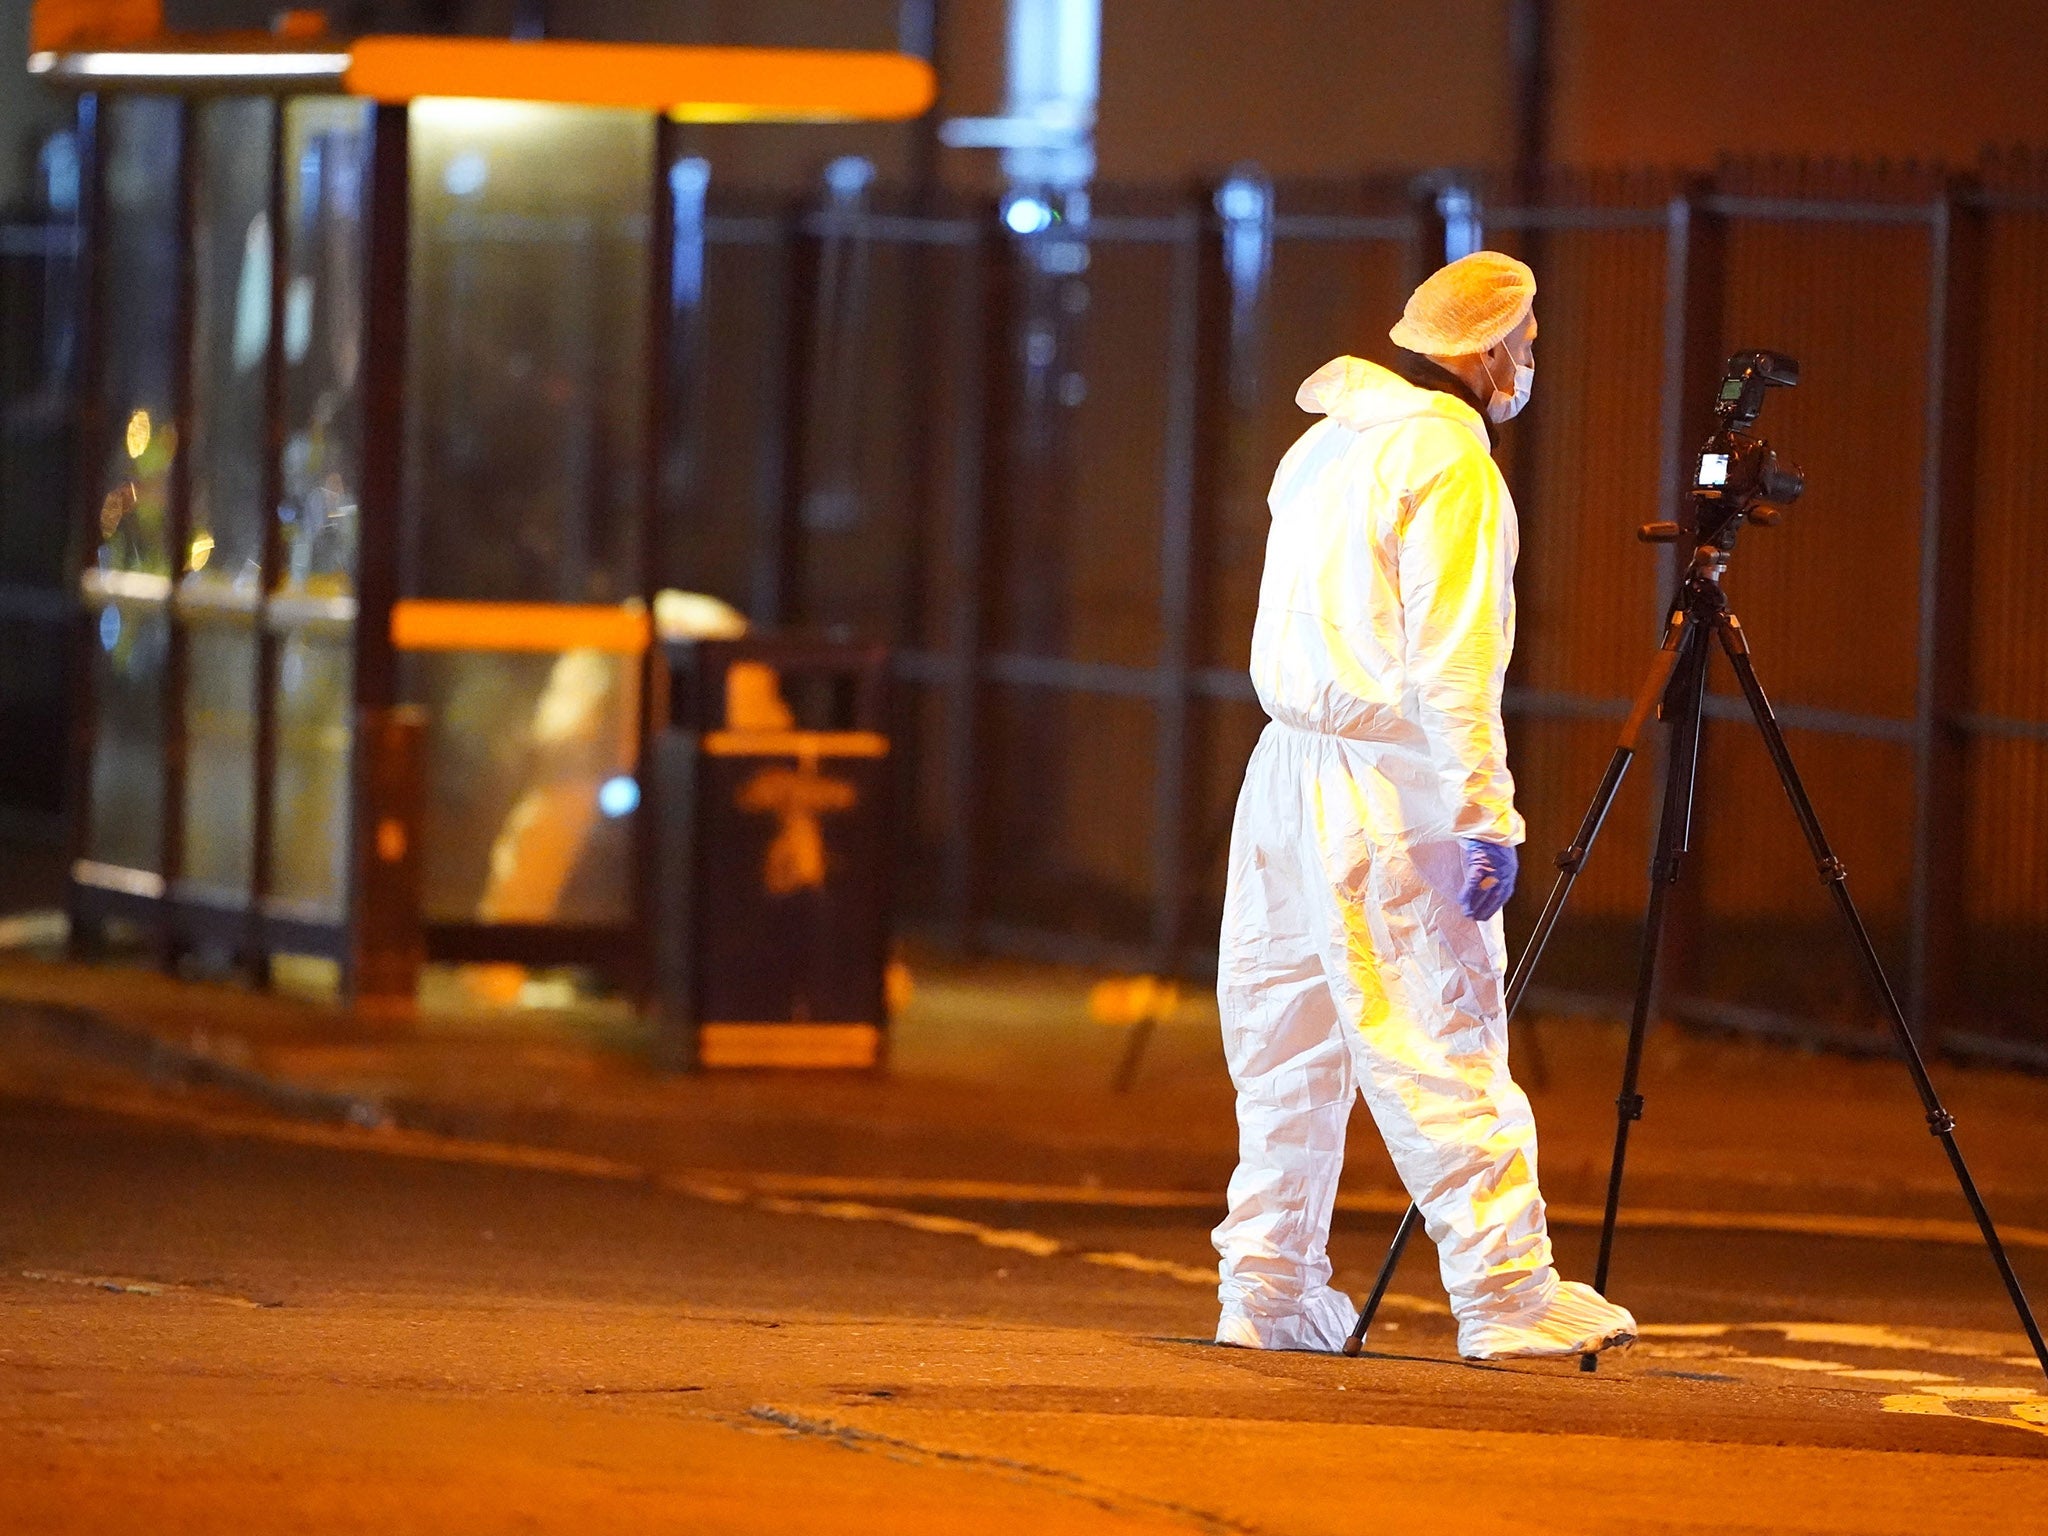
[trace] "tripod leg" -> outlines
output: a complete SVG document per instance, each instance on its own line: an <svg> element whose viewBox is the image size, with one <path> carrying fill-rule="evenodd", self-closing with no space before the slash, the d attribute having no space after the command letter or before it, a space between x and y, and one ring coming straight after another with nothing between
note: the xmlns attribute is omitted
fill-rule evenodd
<svg viewBox="0 0 2048 1536"><path fill-rule="evenodd" d="M1555 863L1559 872L1529 938L1509 977L1504 1006L1508 1020L1514 1017L1564 909L1572 889L1613 805L1639 744L1641 732L1670 685L1683 650L1702 651L1704 642L1693 643L1693 626L1683 606L1675 606L1660 647L1632 705L1607 768L1571 844L1556 856ZM1420 1212L1412 1203L1398 1229L1374 1290L1362 1311L1351 1345L1360 1345L1404 1248L1419 1224ZM1358 1350L1347 1346L1348 1355Z"/></svg>
<svg viewBox="0 0 2048 1536"><path fill-rule="evenodd" d="M1111 1082L1111 1091L1120 1094L1129 1092L1134 1085L1146 1051L1158 1022L1157 1011L1152 1011L1131 1028Z"/></svg>
<svg viewBox="0 0 2048 1536"><path fill-rule="evenodd" d="M1690 622L1681 609L1667 628L1665 639L1631 707L1607 768L1571 844L1556 856L1555 863L1559 872L1529 938L1508 980L1505 1007L1510 1018L1516 1013L1558 923L1574 885L1603 826L1638 747L1642 729L1666 693L1683 649L1692 644Z"/></svg>
<svg viewBox="0 0 2048 1536"><path fill-rule="evenodd" d="M1632 706L1606 770L1572 843L1557 855L1554 862L1559 873L1508 981L1506 1013L1512 1021L1562 914L1571 891L1610 810L1638 747L1641 730L1667 689L1689 621L1683 609L1678 609L1667 627L1666 636ZM1539 1086L1547 1083L1547 1071L1533 1027L1524 1034L1533 1060L1533 1079Z"/></svg>
<svg viewBox="0 0 2048 1536"><path fill-rule="evenodd" d="M1617 1124L1593 1287L1604 1294L1608 1283L1631 1125L1642 1116L1643 1100L1638 1090L1642 1053L1652 1006L1669 890L1678 878L1682 858L1688 846L1695 774L1700 741L1707 654L1702 632L1695 627L1685 635L1669 713L1672 732L1671 746L1622 1083L1616 1102ZM1597 1371L1597 1354L1581 1356L1581 1370Z"/></svg>
<svg viewBox="0 0 2048 1536"><path fill-rule="evenodd" d="M1940 1141L2042 1369L2048 1375L2048 1345L1954 1136L1955 1120L1941 1102L1871 938L1846 887L1846 870L1831 848L1790 755L1781 728L1759 682L1740 623L1732 614L1722 613L1716 626L1721 645L1728 655L1822 879L1847 926L1857 955L1883 1008L1920 1099L1931 1131Z"/></svg>
<svg viewBox="0 0 2048 1536"><path fill-rule="evenodd" d="M1366 1332L1387 1290L1405 1247L1420 1219L1419 1207L1411 1203L1406 1209L1370 1295L1344 1348L1346 1356L1356 1356L1361 1352Z"/></svg>

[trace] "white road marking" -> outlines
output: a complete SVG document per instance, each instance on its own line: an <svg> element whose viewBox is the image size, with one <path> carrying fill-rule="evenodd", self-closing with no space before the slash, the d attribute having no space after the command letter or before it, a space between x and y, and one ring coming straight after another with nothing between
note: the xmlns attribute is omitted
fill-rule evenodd
<svg viewBox="0 0 2048 1536"><path fill-rule="evenodd" d="M1819 1373L1848 1379L1900 1383L1954 1383L1959 1379L1951 1375L1908 1369L1864 1369L1837 1362L1800 1357L1754 1356L1736 1354L1723 1357L1732 1362L1769 1366L1790 1372Z"/></svg>
<svg viewBox="0 0 2048 1536"><path fill-rule="evenodd" d="M710 1171L695 1176L713 1180L740 1178L752 1189L793 1196L1015 1203L1043 1206L1223 1210L1221 1191L1147 1190L983 1180L931 1179L891 1176L806 1175L753 1173L740 1176ZM1819 1213L1684 1210L1652 1207L1623 1208L1618 1225L1629 1228L1748 1232L1977 1247L1983 1242L1975 1224L1959 1220L1854 1216ZM1352 1214L1399 1215L1407 1209L1408 1197L1396 1191L1340 1191L1335 1209ZM1605 1216L1602 1206L1551 1203L1545 1206L1550 1220L1559 1225L1598 1226ZM2025 1227L2000 1227L2007 1246L2048 1250L2048 1230Z"/></svg>
<svg viewBox="0 0 2048 1536"><path fill-rule="evenodd" d="M1219 1275L1215 1267L1200 1267L1118 1251L1084 1253L1080 1256L1085 1262L1135 1273L1156 1275L1193 1285L1212 1287L1218 1283Z"/></svg>
<svg viewBox="0 0 2048 1536"><path fill-rule="evenodd" d="M1219 1283L1216 1269L1122 1251L1085 1250L1058 1239L1024 1229L999 1228L971 1220L848 1200L805 1200L778 1194L753 1193L730 1182L711 1182L695 1177L662 1176L656 1182L673 1192L730 1205L742 1205L776 1214L805 1215L835 1220L884 1223L935 1235L966 1236L985 1246L1016 1251L1040 1258L1071 1256L1083 1262L1212 1289ZM1381 1305L1401 1310L1449 1315L1447 1305L1418 1297L1390 1293Z"/></svg>
<svg viewBox="0 0 2048 1536"><path fill-rule="evenodd" d="M1912 1351L1924 1351L1936 1348L1930 1341L1901 1333L1880 1325L1787 1323L1777 1327L1789 1343L1831 1344L1845 1347L1884 1348Z"/></svg>
<svg viewBox="0 0 2048 1536"><path fill-rule="evenodd" d="M931 1235L967 1237L985 1246L1041 1258L1063 1257L1210 1289L1218 1282L1214 1270L1125 1252L1087 1250L1041 1233L875 1203L877 1197L1117 1208L1216 1208L1217 1198L1207 1194L976 1181L708 1172L664 1175L617 1159L547 1148L465 1139L394 1127L364 1128L301 1122L139 1098L106 1099L68 1095L59 1100L75 1108L175 1124L218 1134L296 1145L655 1185L688 1198L788 1215L892 1225ZM1637 1210L1624 1224L1944 1243L1981 1240L1968 1224L1899 1219ZM1645 1325L1643 1339L1716 1340L1741 1332L1774 1331L1790 1342L1951 1354L2029 1367L2036 1362L1957 1342L1944 1343L1870 1324L1769 1322ZM1885 1412L1949 1414L1950 1393L2023 1390L2022 1407L2038 1402L2033 1389L1968 1388L1934 1372L1864 1368L1795 1356L1747 1356L1730 1351L1717 1358L1848 1380L1928 1384L1930 1391L1885 1398ZM1407 1208L1401 1196L1360 1192L1338 1198L1338 1208L1395 1214ZM1390 1292L1381 1305L1394 1310L1446 1316L1450 1309L1440 1300ZM1990 1420L2048 1433L2048 1399L2022 1418ZM2048 1231L2005 1229L2011 1245L2048 1247ZM1592 1208L1549 1207L1560 1221L1600 1219ZM159 1287L163 1294L186 1294L183 1287ZM232 1300L213 1293L191 1292L213 1300Z"/></svg>
<svg viewBox="0 0 2048 1536"><path fill-rule="evenodd" d="M2006 1357L2001 1352L2002 1347L1980 1337L1942 1337L1938 1333L1908 1334L1880 1325L1770 1321L1689 1324L1645 1324L1637 1330L1643 1340L1717 1340L1741 1333L1775 1332L1789 1343L1941 1354L1987 1360L2027 1368L2039 1368L2031 1357Z"/></svg>
<svg viewBox="0 0 2048 1536"><path fill-rule="evenodd" d="M53 1283L139 1296L189 1298L246 1309L268 1309L269 1304L229 1293L175 1283L131 1277L92 1275L61 1271L23 1270L18 1272L21 1278L38 1282Z"/></svg>
<svg viewBox="0 0 2048 1536"><path fill-rule="evenodd" d="M774 1213L808 1215L836 1220L886 1223L933 1235L966 1236L987 1247L1011 1250L1046 1259L1069 1250L1058 1240L1027 1230L997 1228L966 1219L844 1201L805 1201L776 1196L758 1196L750 1202L754 1208Z"/></svg>
<svg viewBox="0 0 2048 1536"><path fill-rule="evenodd" d="M1880 1406L1885 1413L1953 1417L2048 1435L2048 1402L2035 1389L1937 1385L1921 1392L1896 1394L1885 1397ZM1958 1413L1956 1404L1972 1404L2006 1408L2007 1413Z"/></svg>

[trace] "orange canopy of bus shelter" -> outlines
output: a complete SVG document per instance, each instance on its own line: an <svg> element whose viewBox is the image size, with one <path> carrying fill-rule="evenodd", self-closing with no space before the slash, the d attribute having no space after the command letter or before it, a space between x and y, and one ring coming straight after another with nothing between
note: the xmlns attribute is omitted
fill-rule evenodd
<svg viewBox="0 0 2048 1536"><path fill-rule="evenodd" d="M454 97L642 109L693 122L784 121L908 121L931 109L937 82L929 62L909 55L874 51L727 47L444 36L374 35L349 39L328 37L318 12L290 12L278 33L165 34L159 0L37 0L31 31L31 70L77 85L146 83L163 90L247 80L289 82L298 89L337 89L386 104L403 104L422 97Z"/></svg>
<svg viewBox="0 0 2048 1536"><path fill-rule="evenodd" d="M835 50L722 47L438 37L370 36L353 41L343 83L351 94L398 104L423 96L465 97L639 108L663 112L684 121L897 121L915 118L930 108L936 94L932 67L922 59L900 54Z"/></svg>

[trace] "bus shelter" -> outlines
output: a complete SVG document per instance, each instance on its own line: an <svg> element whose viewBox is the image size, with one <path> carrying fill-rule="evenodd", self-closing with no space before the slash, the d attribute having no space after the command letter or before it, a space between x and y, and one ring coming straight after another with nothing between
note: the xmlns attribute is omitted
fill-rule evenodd
<svg viewBox="0 0 2048 1536"><path fill-rule="evenodd" d="M169 957L200 946L237 955L263 975L278 953L329 956L357 1001L412 999L423 959L520 965L597 964L645 985L656 853L639 785L662 706L653 620L666 374L676 283L677 124L695 121L907 120L933 100L929 65L901 55L475 39L329 36L64 39L33 54L30 70L76 91L87 260L75 526L82 616L70 759L74 833L70 910L82 941L120 921L145 930Z"/></svg>

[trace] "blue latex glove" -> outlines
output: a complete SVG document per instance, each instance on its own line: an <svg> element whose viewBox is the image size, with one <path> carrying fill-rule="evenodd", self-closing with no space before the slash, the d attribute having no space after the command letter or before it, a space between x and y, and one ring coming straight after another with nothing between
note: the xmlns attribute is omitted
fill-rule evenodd
<svg viewBox="0 0 2048 1536"><path fill-rule="evenodd" d="M1463 882L1459 898L1461 909L1468 918L1483 922L1498 913L1514 892L1519 859L1514 847L1489 843L1473 839L1462 839Z"/></svg>

